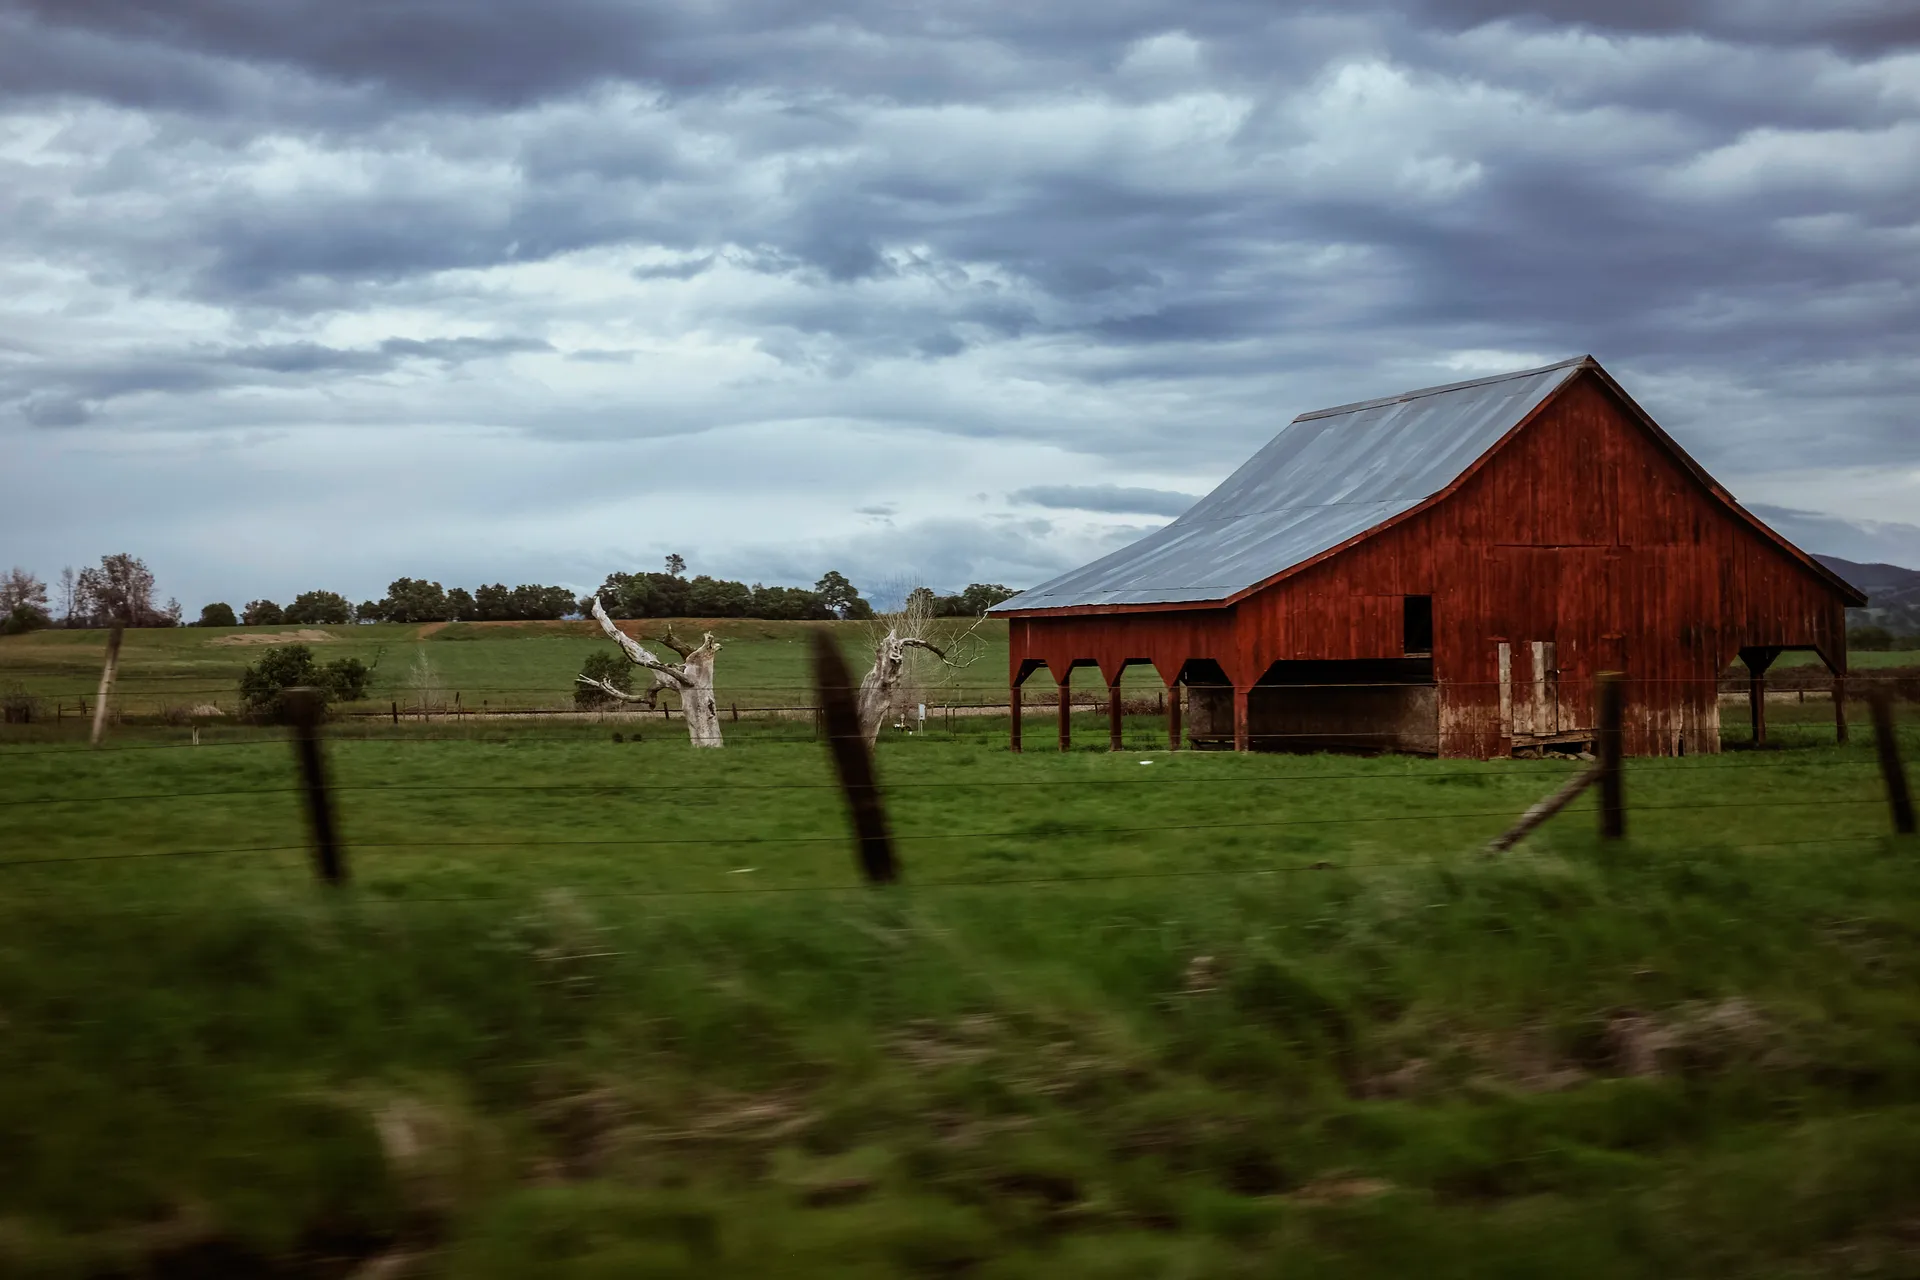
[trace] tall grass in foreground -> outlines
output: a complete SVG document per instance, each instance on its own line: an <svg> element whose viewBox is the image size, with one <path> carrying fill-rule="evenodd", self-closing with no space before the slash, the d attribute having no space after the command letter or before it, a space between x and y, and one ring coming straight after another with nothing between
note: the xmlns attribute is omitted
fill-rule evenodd
<svg viewBox="0 0 1920 1280"><path fill-rule="evenodd" d="M137 906L118 905L84 881L50 878L0 901L0 1266L8 1274L346 1275L378 1258L384 1275L1564 1276L1913 1274L1920 1177L1920 850L1885 839L1785 857L1704 840L1691 850L1604 849L1569 831L1525 859L1065 885L652 897L551 887L492 901L323 894L295 877L145 880Z"/></svg>

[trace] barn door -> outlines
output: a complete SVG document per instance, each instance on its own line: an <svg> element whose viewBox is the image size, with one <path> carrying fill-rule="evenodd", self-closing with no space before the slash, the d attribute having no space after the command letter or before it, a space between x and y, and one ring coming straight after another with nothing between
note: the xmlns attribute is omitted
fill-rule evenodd
<svg viewBox="0 0 1920 1280"><path fill-rule="evenodd" d="M1498 646L1502 733L1516 741L1550 736L1559 733L1561 718L1559 680L1554 641L1531 641L1514 646L1502 641Z"/></svg>
<svg viewBox="0 0 1920 1280"><path fill-rule="evenodd" d="M1535 734L1541 736L1557 734L1561 727L1559 716L1560 706L1559 672L1556 660L1556 644L1550 641L1532 641L1529 646L1532 663L1532 697Z"/></svg>

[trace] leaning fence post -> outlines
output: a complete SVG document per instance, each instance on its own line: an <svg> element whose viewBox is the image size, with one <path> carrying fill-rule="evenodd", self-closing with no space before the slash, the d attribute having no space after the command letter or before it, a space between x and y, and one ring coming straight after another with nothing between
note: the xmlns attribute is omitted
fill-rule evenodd
<svg viewBox="0 0 1920 1280"><path fill-rule="evenodd" d="M1600 833L1603 839L1622 839L1625 834L1625 812L1622 761L1622 735L1624 688L1621 672L1604 672L1597 676L1598 726L1597 737L1600 796Z"/></svg>
<svg viewBox="0 0 1920 1280"><path fill-rule="evenodd" d="M331 799L320 744L320 727L324 714L324 695L316 688L287 689L283 696L293 730L295 750L302 774L318 875L326 884L342 886L348 876L337 838Z"/></svg>
<svg viewBox="0 0 1920 1280"><path fill-rule="evenodd" d="M111 690L115 679L124 630L123 624L116 622L110 632L105 660L96 700L90 741L90 745L98 746L103 737Z"/></svg>
<svg viewBox="0 0 1920 1280"><path fill-rule="evenodd" d="M821 706L821 720L855 827L861 865L869 884L894 883L899 875L870 756L855 703L852 679L836 643L825 629L814 629L814 670Z"/></svg>
<svg viewBox="0 0 1920 1280"><path fill-rule="evenodd" d="M1895 832L1904 835L1914 834L1916 829L1915 811L1900 753L1892 701L1886 689L1875 689L1870 702L1877 754L1888 794Z"/></svg>

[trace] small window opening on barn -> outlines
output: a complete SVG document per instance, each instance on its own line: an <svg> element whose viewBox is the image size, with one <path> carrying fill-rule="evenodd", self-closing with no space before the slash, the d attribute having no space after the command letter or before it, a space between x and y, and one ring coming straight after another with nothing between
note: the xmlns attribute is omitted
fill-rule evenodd
<svg viewBox="0 0 1920 1280"><path fill-rule="evenodd" d="M1432 654L1433 646L1433 622L1432 597L1428 595L1408 595L1403 599L1403 653L1410 655Z"/></svg>

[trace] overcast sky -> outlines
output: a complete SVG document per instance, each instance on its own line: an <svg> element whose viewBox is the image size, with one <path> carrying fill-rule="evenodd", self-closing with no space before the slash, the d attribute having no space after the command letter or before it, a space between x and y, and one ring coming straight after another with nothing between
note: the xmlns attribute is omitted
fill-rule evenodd
<svg viewBox="0 0 1920 1280"><path fill-rule="evenodd" d="M1591 353L1733 491L1813 550L1920 565L1920 10L1915 0L1432 0L1290 8L1270 0L1064 3L765 0L655 5L615 0L0 0L0 560L42 573L131 550L188 606L324 587L365 598L396 576L591 584L679 551L696 572L796 584L838 567L859 582L1033 583L1165 522L1302 410Z"/></svg>

